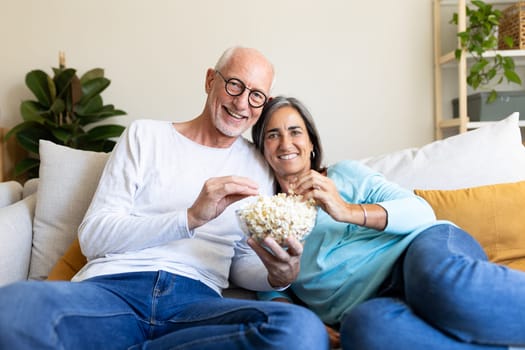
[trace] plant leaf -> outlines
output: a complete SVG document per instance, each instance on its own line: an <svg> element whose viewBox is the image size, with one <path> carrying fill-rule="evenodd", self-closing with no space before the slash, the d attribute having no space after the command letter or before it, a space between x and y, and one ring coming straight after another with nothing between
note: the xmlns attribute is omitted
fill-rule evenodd
<svg viewBox="0 0 525 350"><path fill-rule="evenodd" d="M39 148L39 140L42 139L51 141L56 142L49 130L45 129L39 124L35 124L38 126L35 128L25 128L17 133L16 136L18 143L26 150L32 153L38 154Z"/></svg>
<svg viewBox="0 0 525 350"><path fill-rule="evenodd" d="M495 90L491 90L487 98L487 104L489 104L495 101L497 97L497 92Z"/></svg>
<svg viewBox="0 0 525 350"><path fill-rule="evenodd" d="M62 128L55 128L51 129L51 132L56 139L60 140L62 144L66 145L70 142L72 135L71 137L71 132Z"/></svg>
<svg viewBox="0 0 525 350"><path fill-rule="evenodd" d="M38 123L34 121L25 121L21 123L12 128L5 134L4 138L5 140L9 139L12 135L16 135L17 134L21 131L26 129L37 128L41 127L42 126Z"/></svg>
<svg viewBox="0 0 525 350"><path fill-rule="evenodd" d="M510 82L517 83L515 84L521 85L522 82L519 76L515 71L511 70L505 70L504 74L507 80Z"/></svg>
<svg viewBox="0 0 525 350"><path fill-rule="evenodd" d="M88 81L92 80L96 78L103 78L104 76L104 69L100 68L95 68L88 71L81 76L80 81L83 85L84 84Z"/></svg>
<svg viewBox="0 0 525 350"><path fill-rule="evenodd" d="M505 36L503 39L504 44L510 49L511 47L512 49L514 45L514 41L513 38L509 36Z"/></svg>
<svg viewBox="0 0 525 350"><path fill-rule="evenodd" d="M15 165L14 170L14 177L19 176L33 169L38 169L38 168L40 164L40 160L38 159L28 157L20 161Z"/></svg>
<svg viewBox="0 0 525 350"><path fill-rule="evenodd" d="M487 66L489 62L485 59L480 59L482 60L479 60L475 63L472 66L470 71L474 73L477 73L481 71Z"/></svg>
<svg viewBox="0 0 525 350"><path fill-rule="evenodd" d="M57 92L57 96L64 98L70 86L71 82L74 77L76 73L75 69L68 68L63 70L59 70L57 75L53 78L56 88Z"/></svg>
<svg viewBox="0 0 525 350"><path fill-rule="evenodd" d="M486 8L487 6L483 1L479 0L472 0L472 4L473 4L477 7L481 9Z"/></svg>
<svg viewBox="0 0 525 350"><path fill-rule="evenodd" d="M40 104L48 108L52 103L53 100L56 95L56 90L54 94L51 87L54 84L52 80L46 73L41 70L33 70L26 74L26 78L25 81L27 86L35 96Z"/></svg>
<svg viewBox="0 0 525 350"><path fill-rule="evenodd" d="M459 61L462 55L463 50L461 49L456 49L455 52L455 56L456 60L458 60Z"/></svg>
<svg viewBox="0 0 525 350"><path fill-rule="evenodd" d="M110 80L103 78L96 78L86 82L86 83L82 85L82 96L79 102L81 104L87 103L90 99L99 94L104 90L110 85Z"/></svg>
<svg viewBox="0 0 525 350"><path fill-rule="evenodd" d="M116 142L112 140L104 140L104 142L101 151L106 152L111 152L116 144Z"/></svg>
<svg viewBox="0 0 525 350"><path fill-rule="evenodd" d="M65 104L63 100L59 98L57 98L52 105L51 104L50 111L54 114L59 114L64 112L65 110Z"/></svg>
<svg viewBox="0 0 525 350"><path fill-rule="evenodd" d="M103 107L103 101L101 95L97 95L92 98L86 103L77 105L75 111L79 116L83 116L93 114L99 112Z"/></svg>
<svg viewBox="0 0 525 350"><path fill-rule="evenodd" d="M507 70L514 70L515 66L515 65L514 61L512 57L502 57L502 64L504 69Z"/></svg>
<svg viewBox="0 0 525 350"><path fill-rule="evenodd" d="M120 125L110 124L106 125L98 126L93 128L86 133L86 139L88 142L95 141L103 140L111 138L119 137L126 128Z"/></svg>
<svg viewBox="0 0 525 350"><path fill-rule="evenodd" d="M79 114L79 121L81 125L87 125L89 124L98 122L111 117L122 115L126 115L126 112L125 112L121 110L103 110L101 111L90 115L80 116Z"/></svg>
<svg viewBox="0 0 525 350"><path fill-rule="evenodd" d="M22 117L24 121L35 121L41 124L43 124L45 120L42 115L45 111L39 103L35 101L23 101L20 106L20 110Z"/></svg>

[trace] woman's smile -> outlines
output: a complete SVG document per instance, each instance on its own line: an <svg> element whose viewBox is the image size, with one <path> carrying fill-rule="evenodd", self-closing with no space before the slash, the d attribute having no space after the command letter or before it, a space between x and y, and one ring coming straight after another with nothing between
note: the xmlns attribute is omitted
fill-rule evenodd
<svg viewBox="0 0 525 350"><path fill-rule="evenodd" d="M264 153L267 160L278 178L301 173L309 170L311 165L311 157L313 145L309 137L305 123L298 111L294 107L286 106L275 111L270 118L264 132Z"/></svg>
<svg viewBox="0 0 525 350"><path fill-rule="evenodd" d="M297 153L294 153L290 154L286 154L278 156L279 159L288 160L295 159L298 155Z"/></svg>

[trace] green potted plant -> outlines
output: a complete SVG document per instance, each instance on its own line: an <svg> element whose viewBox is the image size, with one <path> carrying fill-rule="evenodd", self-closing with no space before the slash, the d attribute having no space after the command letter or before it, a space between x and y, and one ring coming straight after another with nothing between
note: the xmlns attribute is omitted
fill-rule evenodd
<svg viewBox="0 0 525 350"><path fill-rule="evenodd" d="M467 6L466 11L467 23L466 30L458 33L460 46L455 50L455 56L458 61L460 59L464 51L471 55L473 60L468 72L467 79L467 84L475 90L479 88L489 88L490 92L487 99L487 103L493 102L497 96L495 86L500 84L505 80L510 83L521 84L521 80L515 69L515 64L512 57L505 57L498 53L491 57L486 57L486 51L498 50L498 26L503 15L501 11L486 3L480 0L472 0L473 8ZM514 46L513 40L510 36L506 36L502 39L506 47L511 48ZM458 25L458 16L455 12L450 23Z"/></svg>
<svg viewBox="0 0 525 350"><path fill-rule="evenodd" d="M104 105L101 94L110 84L110 80L104 77L104 69L96 68L88 71L79 78L76 69L65 67L65 59L61 52L58 68L53 68L53 77L41 70L32 70L25 76L25 83L37 99L23 101L20 106L20 110L23 121L10 130L5 136L6 140L12 136L16 137L17 143L28 152L28 156L16 164L14 170L14 177L24 176L28 178L38 177L39 161L39 139L47 140L77 149L108 152L112 150L116 142L112 139L120 136L124 129L122 125L108 124L93 126L108 118L127 114L123 111L116 108L112 105Z"/></svg>

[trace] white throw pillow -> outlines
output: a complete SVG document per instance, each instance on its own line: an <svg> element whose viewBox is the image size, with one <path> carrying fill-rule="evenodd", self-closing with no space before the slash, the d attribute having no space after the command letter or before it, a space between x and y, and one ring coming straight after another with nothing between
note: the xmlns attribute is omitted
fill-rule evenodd
<svg viewBox="0 0 525 350"><path fill-rule="evenodd" d="M55 144L49 141L40 140L39 148L40 162L38 191L33 228L33 243L29 279L45 279L53 266L66 250L77 236L77 229L82 220L94 194L109 153L96 152L79 150Z"/></svg>
<svg viewBox="0 0 525 350"><path fill-rule="evenodd" d="M437 189L441 190L456 189L500 183L521 181L525 179L525 149L522 143L519 125L519 112L512 115L498 122L492 123L472 131L430 143L420 148L411 148L380 156L363 159L365 164L382 173L390 180L408 189Z"/></svg>
<svg viewBox="0 0 525 350"><path fill-rule="evenodd" d="M19 281L26 280L27 278L31 255L32 225L36 199L36 195L34 194L13 204L0 209L0 222L3 223L0 232L0 262L0 286Z"/></svg>

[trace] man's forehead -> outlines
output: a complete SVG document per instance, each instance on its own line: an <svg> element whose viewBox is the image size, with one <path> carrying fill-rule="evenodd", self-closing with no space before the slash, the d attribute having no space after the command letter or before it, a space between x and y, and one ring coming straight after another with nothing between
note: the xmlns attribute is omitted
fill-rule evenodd
<svg viewBox="0 0 525 350"><path fill-rule="evenodd" d="M261 67L251 65L245 66L238 66L232 65L220 72L228 79L231 78L236 78L242 81L247 87L267 92L270 90L273 78L272 72L266 69L261 69Z"/></svg>

